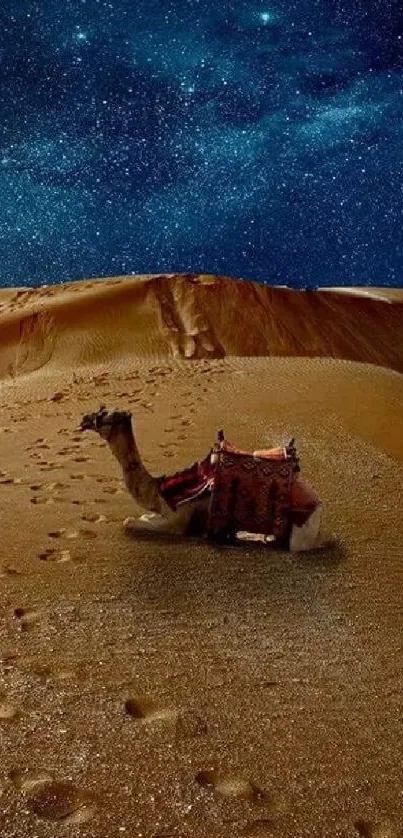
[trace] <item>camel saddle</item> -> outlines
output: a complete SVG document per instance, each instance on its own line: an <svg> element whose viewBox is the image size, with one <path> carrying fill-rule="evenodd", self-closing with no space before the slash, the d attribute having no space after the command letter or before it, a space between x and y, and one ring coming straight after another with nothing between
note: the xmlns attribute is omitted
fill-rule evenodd
<svg viewBox="0 0 403 838"><path fill-rule="evenodd" d="M288 537L292 523L302 525L320 502L317 495L299 474L299 463L293 438L287 446L249 452L236 448L225 439L223 432L219 430L217 443L205 458L182 471L159 478L159 490L173 511L183 504L207 495L211 496L208 529L208 539L219 542L235 539L236 533L241 531L269 536L280 541Z"/></svg>

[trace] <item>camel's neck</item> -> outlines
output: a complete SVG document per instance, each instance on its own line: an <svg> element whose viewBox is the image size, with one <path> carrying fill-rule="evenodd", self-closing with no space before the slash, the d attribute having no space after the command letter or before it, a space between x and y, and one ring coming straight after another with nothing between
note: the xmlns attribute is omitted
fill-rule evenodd
<svg viewBox="0 0 403 838"><path fill-rule="evenodd" d="M118 429L108 443L111 451L122 467L125 482L129 491L139 505L150 511L160 511L160 498L158 484L155 478L148 472L141 459L130 423Z"/></svg>
<svg viewBox="0 0 403 838"><path fill-rule="evenodd" d="M146 471L141 459L134 437L131 425L127 422L127 426L123 426L115 433L109 441L109 448L124 470L133 466Z"/></svg>

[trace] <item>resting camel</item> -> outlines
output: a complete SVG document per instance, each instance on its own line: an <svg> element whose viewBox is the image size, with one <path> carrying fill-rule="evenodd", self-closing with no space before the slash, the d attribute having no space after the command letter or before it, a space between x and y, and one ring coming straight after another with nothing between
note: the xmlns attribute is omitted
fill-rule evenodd
<svg viewBox="0 0 403 838"><path fill-rule="evenodd" d="M84 416L80 426L81 430L93 430L108 443L110 450L121 466L126 487L140 508L146 511L137 518L130 517L124 520L123 525L126 531L137 533L202 536L207 534L212 488L214 480L214 452L200 463L196 463L186 473L203 468L203 484L201 489L187 495L186 501L173 506L166 490L166 483L176 478L155 477L150 474L142 462L133 431L131 413L124 411L109 412L102 406L98 411ZM319 534L321 518L321 504L315 493L300 476L296 475L293 485L293 508L295 512L291 519L287 542L287 547L292 551L307 550L320 547L325 543ZM268 456L269 452L255 452L254 456ZM301 508L305 513L301 519ZM278 451L286 449L271 449Z"/></svg>

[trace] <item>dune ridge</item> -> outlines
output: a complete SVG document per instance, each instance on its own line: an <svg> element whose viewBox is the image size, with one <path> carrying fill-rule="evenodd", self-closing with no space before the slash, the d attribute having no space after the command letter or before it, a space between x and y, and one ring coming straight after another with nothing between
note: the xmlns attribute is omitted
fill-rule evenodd
<svg viewBox="0 0 403 838"><path fill-rule="evenodd" d="M81 281L33 289L4 289L0 297L0 379L7 379L49 366L75 367L97 362L107 362L115 357L177 358L188 359L270 356L330 357L379 365L403 372L403 296L399 289L320 289L313 291L299 291L283 287L271 287L248 281L204 274L152 274Z"/></svg>

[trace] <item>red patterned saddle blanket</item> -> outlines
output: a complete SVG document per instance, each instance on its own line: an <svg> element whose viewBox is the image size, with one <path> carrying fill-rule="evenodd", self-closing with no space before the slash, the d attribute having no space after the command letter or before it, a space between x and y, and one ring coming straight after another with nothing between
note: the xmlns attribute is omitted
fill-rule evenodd
<svg viewBox="0 0 403 838"><path fill-rule="evenodd" d="M170 475L164 475L157 478L160 492L170 507L174 510L179 506L196 498L211 493L214 487L217 473L217 467L224 453L234 453L242 462L245 457L254 461L254 472L256 472L256 464L263 461L263 471L271 472L269 463L275 461L274 470L278 469L279 462L292 461L286 448L275 448L251 453L237 449L226 440L222 439L209 453L202 461L197 461L187 468ZM251 491L252 495L256 495L256 490L249 485L247 491Z"/></svg>
<svg viewBox="0 0 403 838"><path fill-rule="evenodd" d="M258 456L225 448L219 452L212 498L208 536L214 540L225 539L228 535L233 537L240 531L259 534L270 535L277 539L286 537L290 522L291 494L296 460L291 456L278 454L272 458L266 454Z"/></svg>
<svg viewBox="0 0 403 838"><path fill-rule="evenodd" d="M210 539L217 540L240 531L270 535L277 539L286 538L292 524L302 525L320 502L315 492L299 473L298 457L292 441L288 446L257 451L251 453L237 449L222 437L204 459L179 472L157 478L161 494L173 511L183 504L204 496L211 496L208 530Z"/></svg>
<svg viewBox="0 0 403 838"><path fill-rule="evenodd" d="M157 478L160 492L168 504L173 510L177 509L180 505L211 492L213 486L216 467L211 461L211 452L201 461L195 462L189 467L183 470L170 475Z"/></svg>

